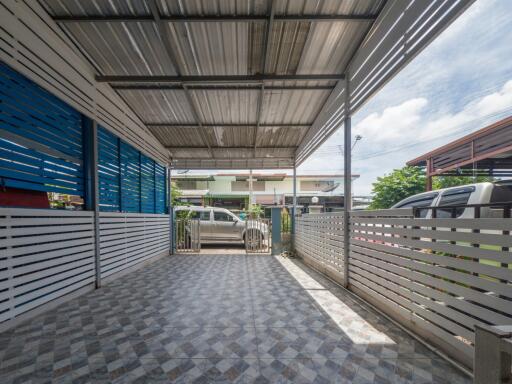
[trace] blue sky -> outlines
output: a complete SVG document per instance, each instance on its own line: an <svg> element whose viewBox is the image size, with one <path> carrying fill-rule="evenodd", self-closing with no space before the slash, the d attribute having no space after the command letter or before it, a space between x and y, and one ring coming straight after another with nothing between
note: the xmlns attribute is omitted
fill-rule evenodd
<svg viewBox="0 0 512 384"><path fill-rule="evenodd" d="M353 172L362 175L354 184L354 195L366 195L371 193L371 185L377 177L403 166L407 161L432 149L472 132L512 113L512 0L478 0L400 73L353 116L353 135L361 134L363 138L353 149ZM340 129L299 168L299 173L311 173L331 171L342 171L342 155L339 148L343 143L343 133Z"/></svg>

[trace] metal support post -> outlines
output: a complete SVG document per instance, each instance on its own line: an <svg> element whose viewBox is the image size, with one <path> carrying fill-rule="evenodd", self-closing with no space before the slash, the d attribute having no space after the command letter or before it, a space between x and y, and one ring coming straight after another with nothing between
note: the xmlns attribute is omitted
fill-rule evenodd
<svg viewBox="0 0 512 384"><path fill-rule="evenodd" d="M296 225L297 203L297 193L296 166L294 163L293 172L293 203L291 215L291 232L292 250L294 250L295 242L295 231Z"/></svg>
<svg viewBox="0 0 512 384"><path fill-rule="evenodd" d="M172 198L172 172L171 168L168 168L168 176L167 178L168 182L169 198L168 196L169 202L169 227L170 233L169 232L170 240L169 254L174 256L175 250L175 227L174 229L175 223L174 210Z"/></svg>
<svg viewBox="0 0 512 384"><path fill-rule="evenodd" d="M345 97L345 107L344 130L344 221L343 229L344 233L344 249L343 253L344 259L344 284L345 288L348 288L349 282L349 268L350 246L350 212L352 208L352 185L351 162L351 145L352 141L351 126L350 96L348 75L346 76Z"/></svg>
<svg viewBox="0 0 512 384"><path fill-rule="evenodd" d="M83 139L84 167L84 175L85 191L84 195L85 209L90 211L94 211L95 254L95 284L96 288L101 287L101 274L100 251L99 212L98 161L98 145L97 126L96 122L82 115L83 127L82 131Z"/></svg>

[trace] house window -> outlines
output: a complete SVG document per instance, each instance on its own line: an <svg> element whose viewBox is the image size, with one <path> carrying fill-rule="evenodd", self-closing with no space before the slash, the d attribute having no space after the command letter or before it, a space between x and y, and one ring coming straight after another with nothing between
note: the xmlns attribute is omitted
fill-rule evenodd
<svg viewBox="0 0 512 384"><path fill-rule="evenodd" d="M232 181L231 184L231 191L234 192L248 192L249 190L249 182L247 181ZM253 181L253 191L265 191L265 181Z"/></svg>
<svg viewBox="0 0 512 384"><path fill-rule="evenodd" d="M300 190L303 191L311 191L320 192L325 189L327 189L335 185L333 180L302 180L304 181L300 181Z"/></svg>
<svg viewBox="0 0 512 384"><path fill-rule="evenodd" d="M178 180L177 183L178 188L184 190L194 190L198 189L197 186L197 181L193 180Z"/></svg>

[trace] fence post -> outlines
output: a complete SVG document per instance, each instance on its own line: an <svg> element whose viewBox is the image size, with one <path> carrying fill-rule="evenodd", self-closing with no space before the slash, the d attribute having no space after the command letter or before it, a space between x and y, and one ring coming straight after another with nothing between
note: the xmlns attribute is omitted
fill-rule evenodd
<svg viewBox="0 0 512 384"><path fill-rule="evenodd" d="M474 384L496 384L509 382L511 375L511 355L502 350L502 339L508 338L512 337L512 326L482 326L475 323L475 343L474 366Z"/></svg>
<svg viewBox="0 0 512 384"><path fill-rule="evenodd" d="M82 115L83 154L85 194L84 194L85 210L94 211L95 256L95 284L96 288L101 287L101 270L100 247L100 234L99 211L99 195L98 172L98 146L97 123L94 121Z"/></svg>

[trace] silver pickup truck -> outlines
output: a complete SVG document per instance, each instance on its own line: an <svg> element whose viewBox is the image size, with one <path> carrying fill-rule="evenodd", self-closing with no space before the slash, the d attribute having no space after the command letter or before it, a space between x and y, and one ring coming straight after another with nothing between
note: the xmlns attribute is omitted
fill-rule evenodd
<svg viewBox="0 0 512 384"><path fill-rule="evenodd" d="M419 208L420 217L425 218L432 218L432 210L426 207L455 206L460 207L455 210L455 218L474 218L474 208L468 207L464 209L464 205L496 204L512 202L512 180L505 180L503 181L478 183L442 189L418 194L407 198L395 204L392 208L408 208L412 207ZM484 218L501 217L502 210L491 207L482 207L480 217ZM442 208L437 211L437 218L450 218L452 214L452 210L448 208L443 210Z"/></svg>
<svg viewBox="0 0 512 384"><path fill-rule="evenodd" d="M202 244L222 244L234 242L239 243L244 243L247 241L266 241L269 233L267 224L254 220L250 219L246 222L227 209L214 207L184 206L179 206L174 209L176 213L177 217L183 217L200 220L200 240ZM250 236L246 236L246 231L251 231Z"/></svg>

